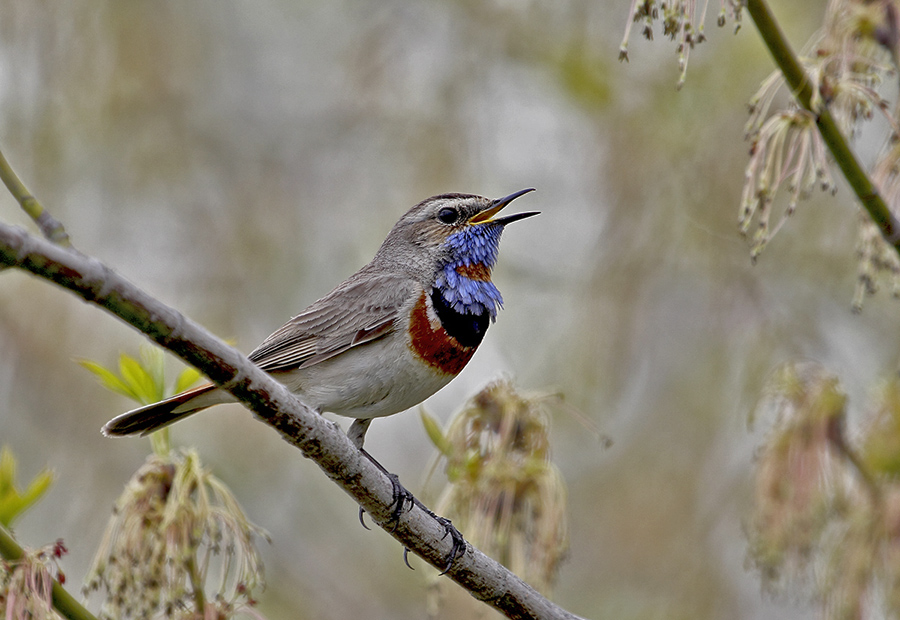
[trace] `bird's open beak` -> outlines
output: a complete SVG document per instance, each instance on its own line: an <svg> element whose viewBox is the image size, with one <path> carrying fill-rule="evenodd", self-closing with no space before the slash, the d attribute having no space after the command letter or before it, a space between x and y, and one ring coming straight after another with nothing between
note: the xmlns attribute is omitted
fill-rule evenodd
<svg viewBox="0 0 900 620"><path fill-rule="evenodd" d="M492 220L493 216L514 200L519 197L530 192L535 191L533 187L519 191L502 198L494 200L491 206L477 214L469 220L468 224L483 224L488 223L504 225L519 220L539 214L539 212L526 212L514 214Z"/></svg>

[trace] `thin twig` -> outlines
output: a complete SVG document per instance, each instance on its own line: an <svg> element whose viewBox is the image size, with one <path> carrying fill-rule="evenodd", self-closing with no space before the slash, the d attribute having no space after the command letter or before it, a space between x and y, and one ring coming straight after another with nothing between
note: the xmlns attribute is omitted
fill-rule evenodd
<svg viewBox="0 0 900 620"><path fill-rule="evenodd" d="M799 104L815 116L818 129L824 141L851 187L886 241L900 253L900 223L894 216L854 154L826 106L822 105L820 110L812 104L814 94L812 84L787 40L781 30L765 0L746 0L747 9L757 27L764 42Z"/></svg>
<svg viewBox="0 0 900 620"><path fill-rule="evenodd" d="M28 190L24 184L16 174L0 150L0 179L19 203L22 208L38 226L45 237L52 242L64 246L72 246L69 237L62 224L51 215Z"/></svg>

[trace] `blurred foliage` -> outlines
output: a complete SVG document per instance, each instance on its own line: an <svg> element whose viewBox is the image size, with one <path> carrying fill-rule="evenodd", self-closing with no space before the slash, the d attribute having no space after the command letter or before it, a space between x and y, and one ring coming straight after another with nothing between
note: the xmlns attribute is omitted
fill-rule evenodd
<svg viewBox="0 0 900 620"><path fill-rule="evenodd" d="M786 79L779 68L770 74L750 101L750 117L745 128L745 137L751 144L740 207L739 223L742 234L750 236L752 260L756 260L768 243L794 213L800 201L809 199L815 189L836 193L837 187L831 172L833 162L818 125L818 110L826 108L847 140L860 136L864 125L879 117L878 130L883 133L881 150L871 168L871 179L887 204L897 206L900 196L900 101L892 83L900 68L897 64L900 47L900 8L895 0L862 3L855 0L832 0L826 4L822 26L804 46L799 60L813 94L807 111L790 95L784 108L775 103L778 92L786 88ZM676 42L680 73L678 88L684 84L689 54L694 45L705 40L704 23L709 5L692 0L659 3L654 0L632 0L629 20L620 49L620 59L628 60L627 45L633 23L643 23L642 35L652 40L654 23L661 20L664 34ZM875 294L881 281L888 284L895 296L900 295L900 259L896 250L887 243L870 217L860 217L857 237L858 279L852 305L859 311L866 296ZM717 21L721 27L730 19L740 28L742 3L723 0ZM773 220L775 198L784 193L788 199L780 217Z"/></svg>
<svg viewBox="0 0 900 620"><path fill-rule="evenodd" d="M16 484L16 473L17 465L16 460L8 446L3 446L0 450L0 525L9 528L17 517L29 508L37 503L53 482L53 473L47 469L41 470L23 491Z"/></svg>
<svg viewBox="0 0 900 620"><path fill-rule="evenodd" d="M544 406L545 397L520 394L508 380L499 380L490 384L473 397L448 423L445 431L421 408L421 415L429 435L446 461L447 486L436 505L437 512L450 517L473 545L500 562L544 594L549 596L568 545L565 485L559 472L550 459L549 423ZM431 617L484 617L497 615L469 597L459 597L459 588L438 579L432 586Z"/></svg>
<svg viewBox="0 0 900 620"><path fill-rule="evenodd" d="M695 0L674 0L657 2L657 0L631 0L629 11L630 16L619 51L620 60L628 60L628 42L633 24L642 23L641 35L649 40L653 40L654 24L659 20L662 26L663 35L676 42L676 52L680 74L675 88L681 89L685 83L690 53L694 46L706 41L705 26L706 13L709 6L707 1L699 11ZM741 26L743 3L736 0L723 0L717 19L717 25L722 28L730 19L734 24L734 31L737 32Z"/></svg>
<svg viewBox="0 0 900 620"><path fill-rule="evenodd" d="M894 376L882 381L877 389L868 414L868 426L865 431L861 453L866 468L879 478L896 479L900 480L900 376Z"/></svg>
<svg viewBox="0 0 900 620"><path fill-rule="evenodd" d="M229 618L241 616L260 617L253 594L263 588L263 566L253 538L269 539L267 534L249 521L230 489L201 464L198 454L192 449L179 454L171 450L167 428L151 434L155 452L133 476L117 503L84 585L85 595L104 590L101 617L110 619L159 617L192 619L202 617ZM167 387L164 353L158 348L142 347L140 359L121 352L118 373L86 359L78 362L96 376L106 388L146 405L189 388L201 375L196 369L186 368L176 377L171 392Z"/></svg>
<svg viewBox="0 0 900 620"><path fill-rule="evenodd" d="M860 433L847 433L847 400L837 377L816 363L785 365L773 378L763 405L775 419L773 428L758 457L756 472L756 502L750 530L751 558L770 588L785 591L808 584L826 619L855 620L900 616L900 479L897 456L900 443L900 377L895 375L883 384L865 413ZM847 436L860 435L858 440L851 442Z"/></svg>
<svg viewBox="0 0 900 620"><path fill-rule="evenodd" d="M830 170L834 164L829 154L837 154L832 143L826 148L819 122L819 111L827 109L844 140L853 140L877 117L876 130L881 136L881 147L865 184L868 192L872 186L895 211L900 197L900 151L895 147L900 138L900 99L893 84L899 69L897 51L900 47L900 31L898 27L898 4L893 0L878 2L859 2L855 0L832 0L826 5L822 28L803 46L799 61L812 94L806 110L792 96L784 108L772 110L777 90L787 87L780 69L773 72L750 102L751 115L745 130L751 147L740 211L741 230L745 235L753 229L751 255L756 258L795 210L800 199L808 199L815 189L836 193L837 188ZM896 295L900 288L900 258L896 249L887 242L871 217L862 216L857 235L858 275L853 304L857 311L861 309L865 297L877 291L879 282L887 283ZM780 190L788 194L788 203L779 221L770 228L774 200ZM869 197L861 195L854 198L864 200Z"/></svg>
<svg viewBox="0 0 900 620"><path fill-rule="evenodd" d="M171 389L167 389L167 382L165 378L165 356L162 350L155 347L141 346L140 360L122 351L119 357L119 374L91 360L79 360L79 364L94 374L105 387L111 391L128 397L142 405L146 405L160 401L170 395L176 394L189 388L200 378L201 373L193 367L186 367L177 376ZM168 454L171 448L169 431L167 427L150 434L151 444L156 454L163 456Z"/></svg>
<svg viewBox="0 0 900 620"><path fill-rule="evenodd" d="M101 617L111 619L168 617L185 619L237 617L243 615L259 618L253 595L264 587L262 563L254 542L255 538L268 539L268 535L249 521L228 487L204 468L194 450L166 457L151 455L128 483L114 510L83 589L86 596L96 591L104 591Z"/></svg>
<svg viewBox="0 0 900 620"><path fill-rule="evenodd" d="M162 350L154 347L141 346L140 360L124 352L119 356L119 374L91 360L79 360L79 364L94 374L107 389L125 396L144 406L161 400L172 394L177 394L193 385L200 378L200 372L194 368L188 367L182 370L176 378L171 390L167 389L167 383L165 377L165 356Z"/></svg>
<svg viewBox="0 0 900 620"><path fill-rule="evenodd" d="M557 68L562 88L576 101L587 109L592 110L600 110L611 103L613 96L611 89L608 68L600 59L594 57L589 48L576 42L573 48L564 53L559 60Z"/></svg>
<svg viewBox="0 0 900 620"><path fill-rule="evenodd" d="M15 620L55 620L61 616L73 620L94 620L92 616L79 605L54 607L54 582L65 583L65 575L59 566L59 559L68 552L61 540L57 542L34 550L24 549L20 557L11 562L0 559L0 613L4 619Z"/></svg>

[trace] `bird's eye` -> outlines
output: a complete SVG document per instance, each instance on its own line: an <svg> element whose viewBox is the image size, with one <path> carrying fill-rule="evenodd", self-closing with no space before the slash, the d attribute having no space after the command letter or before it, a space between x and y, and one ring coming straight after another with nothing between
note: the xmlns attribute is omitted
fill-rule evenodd
<svg viewBox="0 0 900 620"><path fill-rule="evenodd" d="M459 218L459 214L454 208L445 207L440 210L438 214L438 218L442 223L449 224L453 224L457 222Z"/></svg>

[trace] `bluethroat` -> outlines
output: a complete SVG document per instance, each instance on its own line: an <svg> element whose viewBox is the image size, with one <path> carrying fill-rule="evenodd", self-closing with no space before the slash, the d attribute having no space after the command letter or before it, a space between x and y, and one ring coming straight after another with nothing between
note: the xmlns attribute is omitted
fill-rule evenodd
<svg viewBox="0 0 900 620"><path fill-rule="evenodd" d="M425 400L453 379L470 360L502 304L502 298L491 278L503 229L509 223L538 214L534 211L496 217L503 207L533 189L525 189L495 200L468 194L444 194L425 199L405 213L392 229L371 262L265 339L248 358L275 377L310 407L355 419L347 434L360 450L371 419L399 413ZM108 436L147 434L211 406L236 400L209 382L159 402L121 414L102 427Z"/></svg>

